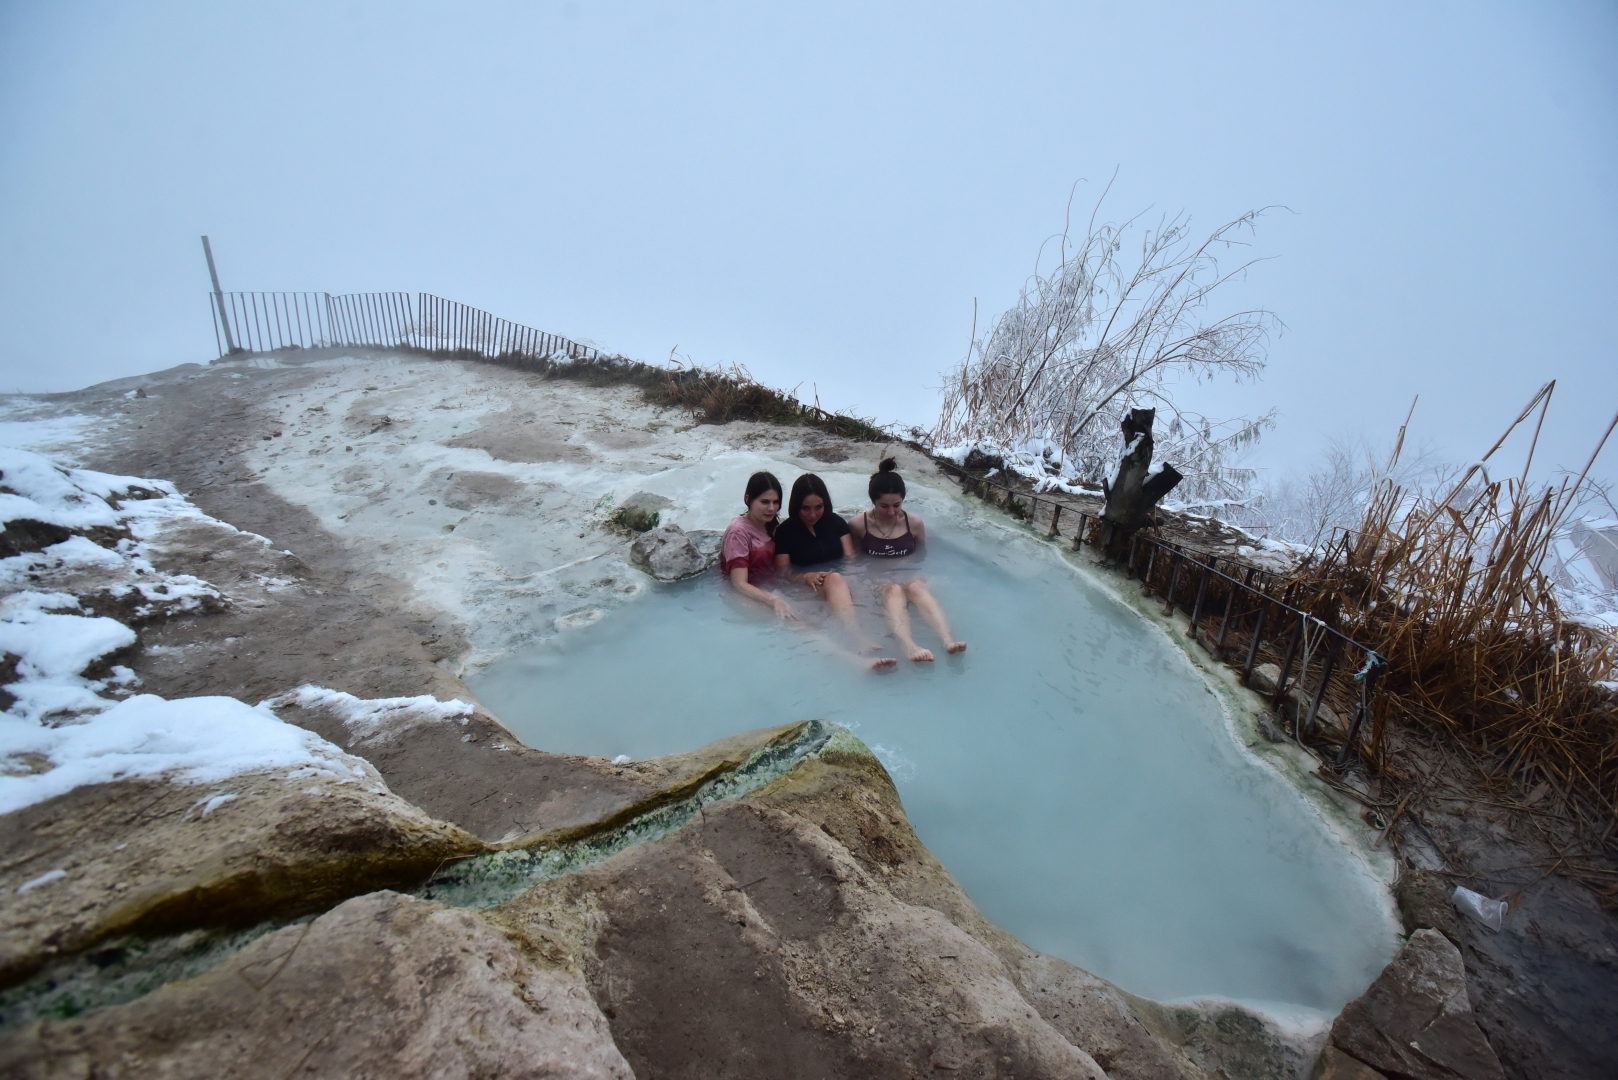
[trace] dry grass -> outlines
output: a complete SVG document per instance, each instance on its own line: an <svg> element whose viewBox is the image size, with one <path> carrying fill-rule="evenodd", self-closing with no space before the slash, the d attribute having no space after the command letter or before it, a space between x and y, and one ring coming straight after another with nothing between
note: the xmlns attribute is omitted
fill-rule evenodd
<svg viewBox="0 0 1618 1080"><path fill-rule="evenodd" d="M1529 485L1524 478L1492 481L1481 463L1447 491L1431 495L1408 491L1389 480L1376 487L1358 530L1342 532L1324 556L1305 565L1292 581L1299 604L1380 653L1388 663L1366 751L1373 760L1384 757L1392 724L1418 725L1447 734L1490 777L1553 799L1568 814L1598 825L1595 834L1607 840L1618 818L1618 709L1608 684L1618 668L1618 642L1606 631L1566 618L1548 576L1553 542L1585 478L1554 485ZM1547 387L1518 421L1549 396Z"/></svg>
<svg viewBox="0 0 1618 1080"><path fill-rule="evenodd" d="M823 410L756 381L744 368L738 367L725 371L689 366L661 367L617 356L567 360L517 353L489 356L473 350L432 352L438 358L473 360L597 386L635 386L649 403L688 411L699 423L722 424L738 420L813 427L858 441L885 441L890 437L870 419Z"/></svg>

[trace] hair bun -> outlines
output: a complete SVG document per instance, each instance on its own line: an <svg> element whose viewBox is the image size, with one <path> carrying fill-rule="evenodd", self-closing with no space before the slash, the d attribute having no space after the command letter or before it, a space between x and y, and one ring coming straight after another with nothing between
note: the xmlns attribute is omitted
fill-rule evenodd
<svg viewBox="0 0 1618 1080"><path fill-rule="evenodd" d="M879 462L878 473L888 473L896 471L896 460L892 457L886 457Z"/></svg>

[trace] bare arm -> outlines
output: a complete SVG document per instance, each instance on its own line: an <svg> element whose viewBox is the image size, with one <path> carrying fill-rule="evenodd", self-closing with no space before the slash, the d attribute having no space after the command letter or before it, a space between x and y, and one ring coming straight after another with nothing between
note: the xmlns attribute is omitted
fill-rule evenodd
<svg viewBox="0 0 1618 1080"><path fill-rule="evenodd" d="M853 559L855 552L853 534L845 534L841 539L843 554L845 559Z"/></svg>
<svg viewBox="0 0 1618 1080"><path fill-rule="evenodd" d="M867 529L866 514L863 512L848 520L849 525L853 536L863 539Z"/></svg>
<svg viewBox="0 0 1618 1080"><path fill-rule="evenodd" d="M780 618L788 619L796 617L790 605L782 598L759 588L748 581L749 573L747 567L737 566L730 571L730 581L735 588L746 596L770 606Z"/></svg>
<svg viewBox="0 0 1618 1080"><path fill-rule="evenodd" d="M926 541L926 532L924 523L920 517L914 514L909 514L909 521L910 529L916 540L919 545L924 545Z"/></svg>

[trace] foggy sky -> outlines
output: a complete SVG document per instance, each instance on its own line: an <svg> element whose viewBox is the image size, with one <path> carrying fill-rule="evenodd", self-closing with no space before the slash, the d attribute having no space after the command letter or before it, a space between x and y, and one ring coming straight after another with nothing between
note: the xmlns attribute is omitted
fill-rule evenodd
<svg viewBox="0 0 1618 1080"><path fill-rule="evenodd" d="M1109 215L1186 210L1205 231L1253 207L1270 205L1251 254L1268 258L1223 303L1272 308L1287 325L1258 384L1198 388L1187 397L1216 415L1282 410L1255 463L1279 470L1306 464L1329 436L1389 438L1419 392L1414 434L1457 460L1478 456L1545 379L1559 379L1543 462L1577 469L1618 405L1618 356L1611 337L1618 265L1618 7L1608 3L1406 5L1192 4L849 5L501 4L66 4L0 4L0 391L62 390L215 355L199 234L211 235L225 289L429 291L641 359L746 365L758 378L882 420L932 425L941 374L965 354L976 297L981 327L1014 299L1044 239L1060 230L1070 187L1085 208L1117 169ZM1597 474L1618 477L1618 446L1610 446Z"/></svg>

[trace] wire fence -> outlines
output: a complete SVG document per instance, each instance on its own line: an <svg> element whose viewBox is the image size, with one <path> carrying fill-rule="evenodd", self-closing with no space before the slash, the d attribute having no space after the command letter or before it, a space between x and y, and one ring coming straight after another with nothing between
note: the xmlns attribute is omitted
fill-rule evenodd
<svg viewBox="0 0 1618 1080"><path fill-rule="evenodd" d="M335 347L407 348L495 357L565 357L569 359L596 359L600 351L565 337L517 324L472 307L427 293L383 292L332 295L318 292L220 292L210 296L219 355Z"/></svg>
<svg viewBox="0 0 1618 1080"><path fill-rule="evenodd" d="M1217 659L1238 668L1243 686L1251 686L1261 665L1274 665L1257 684L1284 731L1301 744L1312 745L1340 769L1356 756L1375 769L1380 765L1382 699L1377 686L1387 662L1374 650L1297 604L1296 585L1260 568L1232 558L1192 550L1161 537L1137 531L1120 557L1126 575L1141 582L1144 594L1161 597L1165 616L1179 610L1189 617L1188 635ZM1012 482L979 476L946 460L934 462L961 482L964 489L1026 521L1053 540L1071 538L1075 551L1088 544L1106 551L1112 544L1112 526L1072 501L1019 489Z"/></svg>

